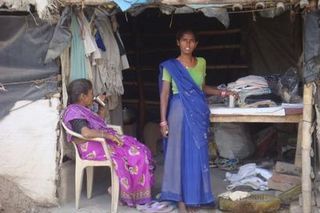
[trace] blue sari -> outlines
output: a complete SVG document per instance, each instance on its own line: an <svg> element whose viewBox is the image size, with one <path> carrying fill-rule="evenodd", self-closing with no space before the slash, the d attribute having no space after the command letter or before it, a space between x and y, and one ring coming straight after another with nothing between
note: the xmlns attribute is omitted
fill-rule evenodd
<svg viewBox="0 0 320 213"><path fill-rule="evenodd" d="M214 198L211 189L209 164L208 155L208 140L207 136L209 125L209 118L210 112L206 100L205 95L202 90L198 87L184 66L177 59L170 59L160 64L159 86L161 92L162 86L162 80L163 68L166 68L177 86L179 93L175 95L171 95L169 99L169 108L167 118L169 126L169 133L166 144L164 173L161 196L162 200L180 201L190 205L208 204L214 202Z"/></svg>

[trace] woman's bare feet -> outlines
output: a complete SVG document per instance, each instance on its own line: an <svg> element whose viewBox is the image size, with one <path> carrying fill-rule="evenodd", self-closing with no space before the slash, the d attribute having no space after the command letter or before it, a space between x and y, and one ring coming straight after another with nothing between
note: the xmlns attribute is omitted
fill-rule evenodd
<svg viewBox="0 0 320 213"><path fill-rule="evenodd" d="M186 206L184 202L178 202L178 209L179 213L187 213L188 212Z"/></svg>
<svg viewBox="0 0 320 213"><path fill-rule="evenodd" d="M187 212L190 213L196 213L197 212L197 208L193 207L187 207Z"/></svg>
<svg viewBox="0 0 320 213"><path fill-rule="evenodd" d="M179 213L195 213L197 212L197 208L193 207L187 207L184 202L178 202L178 205Z"/></svg>

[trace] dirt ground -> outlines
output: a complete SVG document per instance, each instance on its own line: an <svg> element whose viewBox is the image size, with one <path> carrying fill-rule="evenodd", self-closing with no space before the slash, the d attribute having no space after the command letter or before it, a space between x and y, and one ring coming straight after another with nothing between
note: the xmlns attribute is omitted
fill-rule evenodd
<svg viewBox="0 0 320 213"><path fill-rule="evenodd" d="M0 213L31 213L46 212L46 210L38 206L39 205L32 200L32 199L27 196L18 188L16 184L4 177L0 177Z"/></svg>

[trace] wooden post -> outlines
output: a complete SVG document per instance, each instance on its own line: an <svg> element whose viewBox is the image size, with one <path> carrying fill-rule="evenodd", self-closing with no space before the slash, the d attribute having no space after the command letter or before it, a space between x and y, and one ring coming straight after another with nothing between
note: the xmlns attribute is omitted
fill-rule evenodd
<svg viewBox="0 0 320 213"><path fill-rule="evenodd" d="M139 139L142 139L145 120L145 106L144 89L144 85L141 67L141 52L142 46L141 48L142 43L141 38L139 27L138 17L135 17L134 20L133 25L133 29L135 36L135 46L136 58L135 62L137 77L138 84L139 98L138 109L139 107L139 119L137 131L137 135Z"/></svg>
<svg viewBox="0 0 320 213"><path fill-rule="evenodd" d="M302 168L302 163L301 148L302 132L303 120L299 121L298 127L297 140L296 148L295 159L295 163L294 161L295 166L300 167L298 168Z"/></svg>
<svg viewBox="0 0 320 213"><path fill-rule="evenodd" d="M302 139L301 145L302 153L302 197L303 213L311 213L312 209L311 190L312 189L311 182L311 162L310 155L312 138L312 134L311 130L313 114L313 89L314 87L312 83L310 84L304 85L303 98L304 107L303 110Z"/></svg>

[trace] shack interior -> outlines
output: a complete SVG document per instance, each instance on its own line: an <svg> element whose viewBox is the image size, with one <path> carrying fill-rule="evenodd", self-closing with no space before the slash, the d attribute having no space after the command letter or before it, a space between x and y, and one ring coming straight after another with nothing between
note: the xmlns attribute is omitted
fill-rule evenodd
<svg viewBox="0 0 320 213"><path fill-rule="evenodd" d="M271 18L266 14L255 13L249 12L245 13L229 12L229 19L227 27L215 17L206 17L202 12L194 13L165 15L157 8L145 10L137 16L131 16L125 13L117 15L120 33L125 46L130 65L130 69L123 71L123 82L125 90L122 101L124 108L134 115L135 119L128 121L128 126L132 128L131 133L135 134L140 138L146 137L146 131L151 130L145 128L147 123L159 123L159 90L158 86L159 64L166 59L177 57L179 53L177 48L175 34L178 29L185 28L192 29L198 33L199 43L194 55L203 57L207 60L206 84L216 86L233 82L239 78L251 75L265 76L282 75L290 68L294 68L298 71L297 75L301 76L299 61L302 50L302 19L300 14L292 12L286 12L278 16ZM255 124L249 124L252 133L274 124ZM291 131L296 134L297 124L292 124ZM160 149L156 146L153 150ZM155 131L153 135L158 135Z"/></svg>

